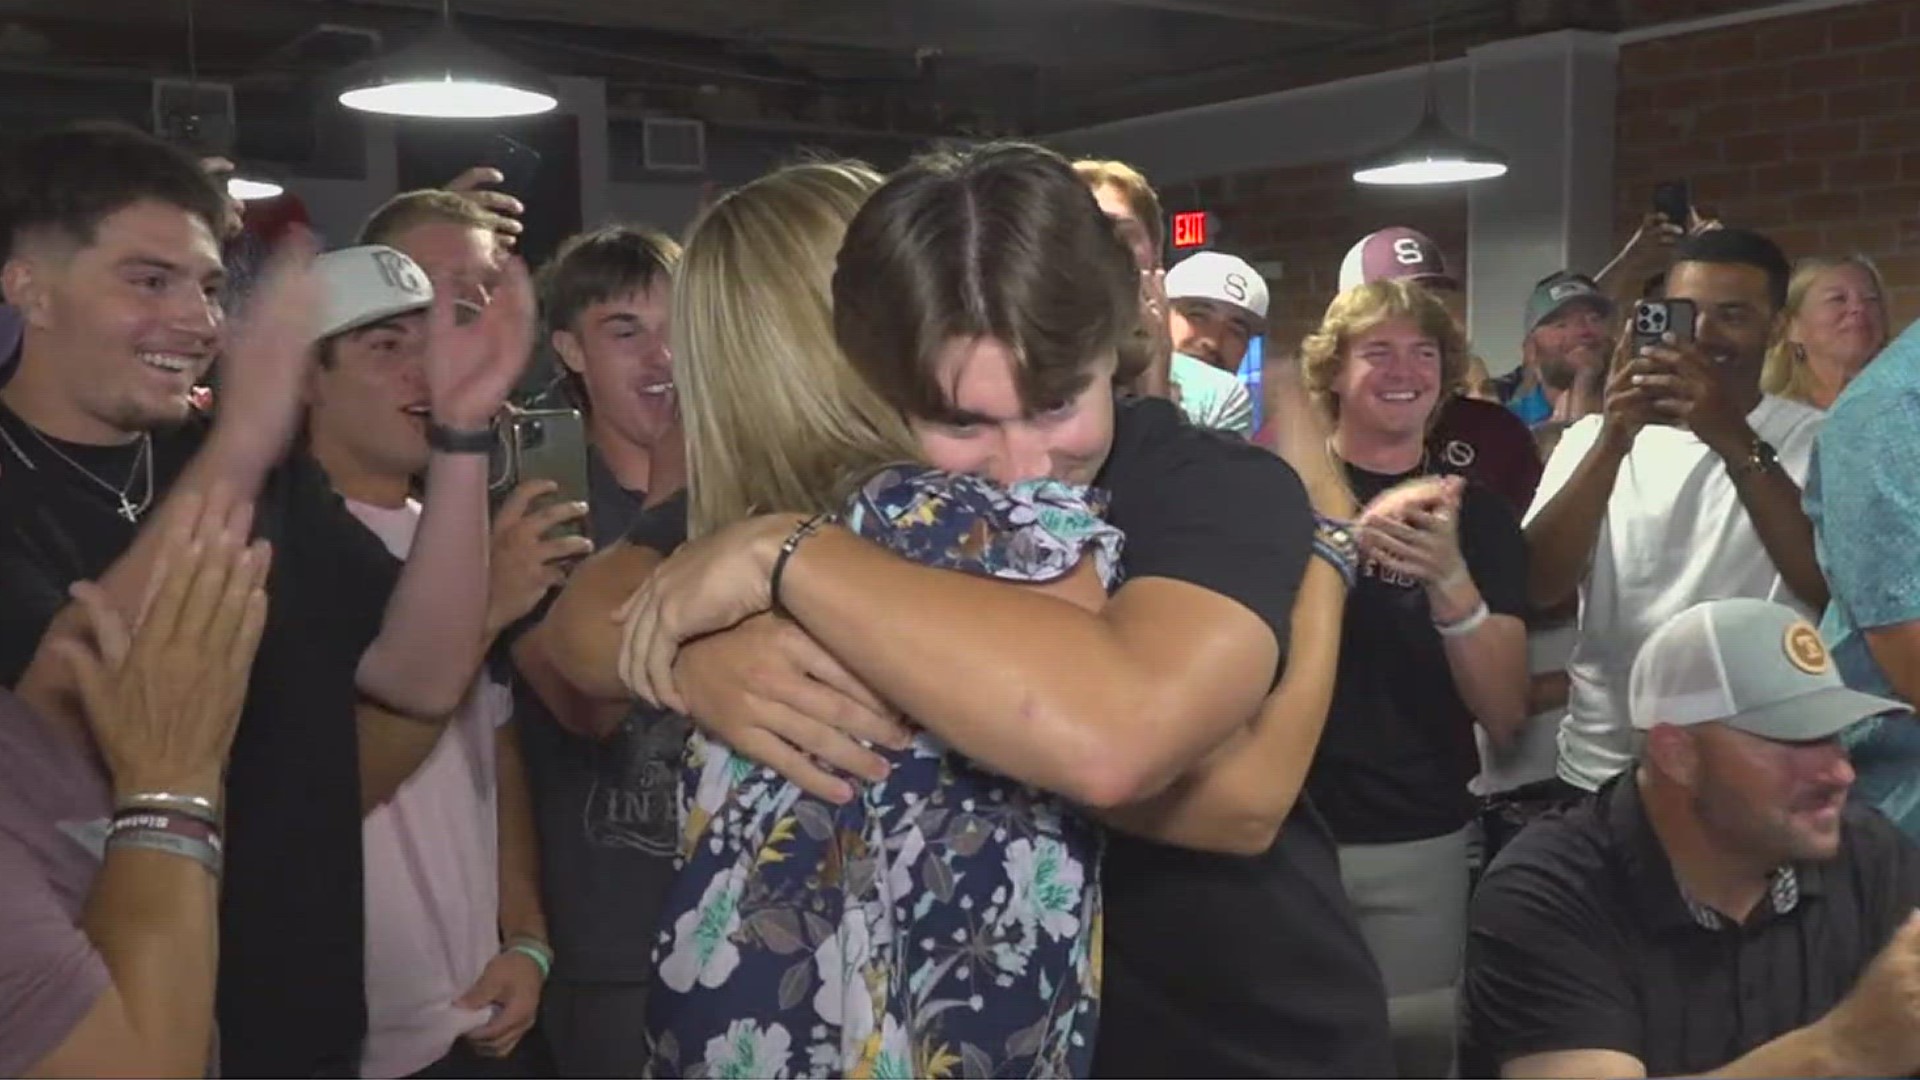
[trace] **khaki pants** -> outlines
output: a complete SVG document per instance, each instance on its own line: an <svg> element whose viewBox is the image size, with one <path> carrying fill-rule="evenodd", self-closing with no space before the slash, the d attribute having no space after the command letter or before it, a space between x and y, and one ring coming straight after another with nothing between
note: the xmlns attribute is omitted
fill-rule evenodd
<svg viewBox="0 0 1920 1080"><path fill-rule="evenodd" d="M1399 1076L1442 1077L1454 1074L1455 1002L1464 948L1469 880L1469 830L1464 829L1441 837L1393 844L1341 846L1339 853L1342 878L1362 931L1385 980Z"/></svg>

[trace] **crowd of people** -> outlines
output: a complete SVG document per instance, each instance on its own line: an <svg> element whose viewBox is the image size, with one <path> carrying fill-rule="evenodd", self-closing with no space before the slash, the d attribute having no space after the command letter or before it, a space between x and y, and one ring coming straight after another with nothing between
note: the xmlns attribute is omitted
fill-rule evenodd
<svg viewBox="0 0 1920 1080"><path fill-rule="evenodd" d="M521 207L480 172L391 199L334 251L297 232L265 255L213 181L222 166L123 127L86 124L23 139L0 176L0 609L0 1074L347 1076L1858 1076L1920 1072L1920 578L1920 495L1903 450L1920 420L1920 330L1890 342L1882 280L1869 260L1823 252L1799 262L1738 222L1652 217L1600 272L1548 267L1526 301L1520 364L1494 379L1464 331L1461 282L1431 238L1391 225L1355 242L1318 326L1300 342L1265 341L1274 288L1244 259L1210 250L1166 266L1163 208L1140 171L1011 142L922 155L890 175L827 159L784 167L714 199L680 241L638 225L576 235L533 274L513 254ZM501 485L495 463L536 356L558 372L545 405L579 410L588 442L581 502L547 478ZM1631 314L1646 300L1693 317L1647 331Z"/></svg>

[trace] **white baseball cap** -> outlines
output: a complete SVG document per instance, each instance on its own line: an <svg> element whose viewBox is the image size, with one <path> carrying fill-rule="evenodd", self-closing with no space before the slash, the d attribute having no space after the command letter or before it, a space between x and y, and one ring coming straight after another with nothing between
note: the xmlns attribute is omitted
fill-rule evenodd
<svg viewBox="0 0 1920 1080"><path fill-rule="evenodd" d="M1244 260L1224 253L1205 251L1193 254L1173 267L1166 275L1165 286L1169 301L1188 299L1215 301L1245 313L1256 332L1265 330L1270 300L1268 286L1262 277Z"/></svg>
<svg viewBox="0 0 1920 1080"><path fill-rule="evenodd" d="M324 289L320 335L323 340L379 321L430 307L435 295L426 273L407 255L386 245L363 245L324 253L315 258L314 269Z"/></svg>
<svg viewBox="0 0 1920 1080"><path fill-rule="evenodd" d="M1784 742L1813 742L1833 737L1861 720L1908 708L1901 703L1850 690L1843 683L1816 628L1790 608L1756 598L1730 598L1701 603L1672 618L1646 641L1632 667L1629 686L1629 709L1634 727L1643 731L1664 723L1683 727L1715 721L1766 739Z"/></svg>

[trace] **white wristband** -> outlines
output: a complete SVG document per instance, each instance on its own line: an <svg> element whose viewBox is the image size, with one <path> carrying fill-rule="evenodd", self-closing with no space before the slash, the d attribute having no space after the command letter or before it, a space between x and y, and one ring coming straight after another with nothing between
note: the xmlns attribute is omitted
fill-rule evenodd
<svg viewBox="0 0 1920 1080"><path fill-rule="evenodd" d="M1483 598L1473 611L1462 619L1449 623L1435 623L1435 628L1443 638L1455 638L1469 635L1481 627L1490 616L1490 611Z"/></svg>

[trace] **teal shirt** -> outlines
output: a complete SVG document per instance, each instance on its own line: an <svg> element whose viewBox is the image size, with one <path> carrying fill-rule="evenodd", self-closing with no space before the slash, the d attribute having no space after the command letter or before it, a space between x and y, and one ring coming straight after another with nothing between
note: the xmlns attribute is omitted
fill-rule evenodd
<svg viewBox="0 0 1920 1080"><path fill-rule="evenodd" d="M1832 595L1820 629L1848 686L1864 692L1899 698L1867 646L1866 631L1920 620L1920 322L1898 337L1852 382L1835 403L1817 440L1804 503L1815 530L1818 556ZM1846 735L1858 774L1857 795L1874 803L1911 836L1920 837L1920 722L1908 714L1865 721Z"/></svg>

